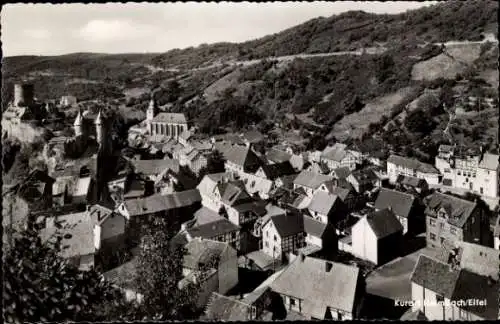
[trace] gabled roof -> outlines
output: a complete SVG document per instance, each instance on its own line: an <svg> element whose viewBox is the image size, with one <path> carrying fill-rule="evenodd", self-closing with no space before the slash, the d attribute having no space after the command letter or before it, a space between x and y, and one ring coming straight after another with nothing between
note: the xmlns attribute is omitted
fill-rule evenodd
<svg viewBox="0 0 500 324"><path fill-rule="evenodd" d="M238 231L240 228L225 218L221 217L220 219L210 222L205 223L198 225L196 225L190 228L186 229L186 233L187 231L191 237L199 237L208 239L213 238L217 236L222 235L233 232Z"/></svg>
<svg viewBox="0 0 500 324"><path fill-rule="evenodd" d="M287 162L283 162L272 164L264 164L260 167L268 179L274 180L282 176L290 175L295 174L295 171L290 162L286 161Z"/></svg>
<svg viewBox="0 0 500 324"><path fill-rule="evenodd" d="M258 131L254 130L250 130L252 131L248 131L242 134L242 137L246 140L251 143L257 143L261 141L265 138L263 134Z"/></svg>
<svg viewBox="0 0 500 324"><path fill-rule="evenodd" d="M347 156L346 145L344 144L339 143L335 143L333 146L329 146L325 148L321 154L321 158L338 162L340 162Z"/></svg>
<svg viewBox="0 0 500 324"><path fill-rule="evenodd" d="M266 153L266 158L270 161L274 163L278 163L290 161L292 154L290 154L284 151L273 148L270 148Z"/></svg>
<svg viewBox="0 0 500 324"><path fill-rule="evenodd" d="M425 198L425 202L427 206L425 213L429 215L431 210L438 210L442 208L445 210L449 217L448 222L453 225L462 228L478 204L472 202L449 195L443 194L439 192L436 192L431 195Z"/></svg>
<svg viewBox="0 0 500 324"><path fill-rule="evenodd" d="M217 186L221 196L221 201L225 204L232 206L238 203L246 201L251 197L247 192L244 183L241 181L232 181L230 182L219 183Z"/></svg>
<svg viewBox="0 0 500 324"><path fill-rule="evenodd" d="M304 230L306 233L316 237L323 238L326 236L331 235L335 235L335 229L331 224L326 224L313 219L314 218L307 216L303 216L304 222Z"/></svg>
<svg viewBox="0 0 500 324"><path fill-rule="evenodd" d="M378 177L372 169L363 169L359 170L356 170L351 173L351 176L359 183L365 183L375 181L379 179Z"/></svg>
<svg viewBox="0 0 500 324"><path fill-rule="evenodd" d="M333 176L337 179L345 179L351 174L351 170L347 167L340 167L333 170L332 171L332 176Z"/></svg>
<svg viewBox="0 0 500 324"><path fill-rule="evenodd" d="M204 320L227 321L247 321L252 319L252 309L251 305L235 299L231 297L227 297L223 295L213 292L206 307L205 313Z"/></svg>
<svg viewBox="0 0 500 324"><path fill-rule="evenodd" d="M415 159L409 158L404 157L392 154L393 155L390 155L387 161L388 163L392 163L396 165L398 165L424 173L439 174L439 171L433 166L429 164L423 163Z"/></svg>
<svg viewBox="0 0 500 324"><path fill-rule="evenodd" d="M214 149L220 151L226 160L240 166L245 167L248 165L252 165L259 164L261 161L257 156L250 148L246 146L228 143L223 142L221 143L217 143L214 145Z"/></svg>
<svg viewBox="0 0 500 324"><path fill-rule="evenodd" d="M311 316L318 318L323 318L328 307L352 313L354 312L357 286L359 282L360 272L358 267L332 262L310 257L303 257L299 256L282 272L270 286L272 290L278 293L296 298L301 299L303 307L302 312ZM332 268L327 272L327 263Z"/></svg>
<svg viewBox="0 0 500 324"><path fill-rule="evenodd" d="M413 195L397 191L384 188L381 188L378 195L374 205L376 209L382 209L391 208L395 215L401 217L408 218L413 207L415 202L415 198Z"/></svg>
<svg viewBox="0 0 500 324"><path fill-rule="evenodd" d="M267 222L262 225L265 226L268 222L272 222L276 228L278 233L282 238L298 234L304 231L304 225L303 216L298 214L290 213L292 214L283 214L271 216Z"/></svg>
<svg viewBox="0 0 500 324"><path fill-rule="evenodd" d="M378 239L383 238L395 233L403 231L403 227L392 211L388 209L384 209L377 211L373 212L365 216L369 225L372 229Z"/></svg>
<svg viewBox="0 0 500 324"><path fill-rule="evenodd" d="M304 170L294 179L294 184L307 187L309 188L316 189L322 184L333 179L333 177L326 175L318 174L308 171Z"/></svg>
<svg viewBox="0 0 500 324"><path fill-rule="evenodd" d="M401 175L398 175L396 182L402 185L404 185L419 188L423 188L425 187L427 183L425 179ZM443 183L444 185L444 180L448 180L450 179L445 179L444 178Z"/></svg>
<svg viewBox="0 0 500 324"><path fill-rule="evenodd" d="M411 281L432 291L441 295L446 298L450 299L452 298L456 283L460 273L460 271L452 269L449 265L433 259L421 254L415 266L411 277Z"/></svg>
<svg viewBox="0 0 500 324"><path fill-rule="evenodd" d="M184 114L180 113L159 113L154 117L153 121L156 122L170 123L179 124L183 124L187 123L186 119Z"/></svg>
<svg viewBox="0 0 500 324"><path fill-rule="evenodd" d="M203 264L205 265L214 260L215 264L210 264L213 266L217 266L221 256L227 249L233 249L226 243L225 243L207 239L203 239L198 237L192 240L185 245L186 253L183 259L183 267L191 269L199 269L200 265Z"/></svg>
<svg viewBox="0 0 500 324"><path fill-rule="evenodd" d="M190 206L201 201L200 192L196 189L189 190L183 191L167 195L157 194L142 198L125 200L124 204L126 209L131 217L145 215Z"/></svg>
<svg viewBox="0 0 500 324"><path fill-rule="evenodd" d="M338 187L333 187L333 189L331 191L332 194L338 196L341 200L345 202L345 201L348 196L352 191L352 189L349 189L340 187L336 186Z"/></svg>
<svg viewBox="0 0 500 324"><path fill-rule="evenodd" d="M131 162L134 168L136 173L141 173L147 175L158 175L166 170L170 170L175 173L179 173L180 169L179 161L173 159L165 158L167 159L147 160L134 160Z"/></svg>
<svg viewBox="0 0 500 324"><path fill-rule="evenodd" d="M467 270L471 271L483 276L489 276L498 281L500 265L500 251L493 248L477 244L460 241L458 244L460 247L459 251L460 267Z"/></svg>
<svg viewBox="0 0 500 324"><path fill-rule="evenodd" d="M320 190L315 192L309 205L308 208L311 212L316 212L322 215L328 215L332 210L338 198L336 195L326 192Z"/></svg>
<svg viewBox="0 0 500 324"><path fill-rule="evenodd" d="M129 289L136 290L137 286L135 282L136 275L137 271L138 261L137 257L133 257L132 259L124 263L119 266L108 271L103 274L105 280L121 288L125 289Z"/></svg>

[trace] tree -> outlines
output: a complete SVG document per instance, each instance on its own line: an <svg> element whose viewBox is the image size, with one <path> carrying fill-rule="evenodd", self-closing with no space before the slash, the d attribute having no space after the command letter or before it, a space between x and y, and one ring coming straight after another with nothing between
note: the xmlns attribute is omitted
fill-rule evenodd
<svg viewBox="0 0 500 324"><path fill-rule="evenodd" d="M71 265L59 255L61 248L60 244L62 237L58 234L54 236L55 241L43 242L35 231L27 230L18 232L14 232L13 239L4 251L4 315L7 322L27 322L50 321L56 322L69 321L91 321L96 320L94 313L95 308L114 299L119 303L120 295L110 286L101 280L100 275L94 270L84 272Z"/></svg>
<svg viewBox="0 0 500 324"><path fill-rule="evenodd" d="M207 166L206 168L207 174L218 173L223 172L225 171L225 167L224 165L226 160L221 152L217 150L214 150L208 155L207 160Z"/></svg>
<svg viewBox="0 0 500 324"><path fill-rule="evenodd" d="M409 131L419 133L427 134L431 132L435 127L435 123L432 119L429 113L425 112L421 109L416 109L408 114L407 118L405 120L405 125Z"/></svg>
<svg viewBox="0 0 500 324"><path fill-rule="evenodd" d="M140 245L140 251L137 262L136 283L137 291L145 296L136 316L142 319L151 320L185 320L194 318L197 313L195 304L197 297L197 288L195 284L189 284L183 288L179 288L179 283L183 278L182 268L185 248L170 243L171 239L175 234L169 221L163 218L154 220L150 226L146 226Z"/></svg>

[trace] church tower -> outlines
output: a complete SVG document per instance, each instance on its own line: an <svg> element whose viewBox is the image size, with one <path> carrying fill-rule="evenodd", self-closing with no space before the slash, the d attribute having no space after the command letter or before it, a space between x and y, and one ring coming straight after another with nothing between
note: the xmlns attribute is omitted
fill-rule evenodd
<svg viewBox="0 0 500 324"><path fill-rule="evenodd" d="M96 134L96 140L99 145L99 150L103 152L106 148L106 135L104 121L103 119L101 110L99 110L99 112L95 120Z"/></svg>
<svg viewBox="0 0 500 324"><path fill-rule="evenodd" d="M79 110L74 123L74 129L75 137L78 137L83 135L83 117L81 111L82 110Z"/></svg>
<svg viewBox="0 0 500 324"><path fill-rule="evenodd" d="M156 115L158 111L157 110L157 106L153 96L152 96L146 113L147 115L146 119L147 123L148 130L150 134L152 133L152 129L151 124L152 121Z"/></svg>

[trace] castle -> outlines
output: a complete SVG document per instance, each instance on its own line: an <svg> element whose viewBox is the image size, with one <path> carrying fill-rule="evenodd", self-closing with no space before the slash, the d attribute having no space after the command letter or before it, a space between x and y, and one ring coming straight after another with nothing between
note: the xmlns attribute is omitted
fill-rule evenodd
<svg viewBox="0 0 500 324"><path fill-rule="evenodd" d="M12 102L11 101L3 114L3 118L15 124L18 124L25 121L40 120L47 116L47 111L43 103L38 102L35 98L35 89L33 84L27 83L14 84L14 98Z"/></svg>

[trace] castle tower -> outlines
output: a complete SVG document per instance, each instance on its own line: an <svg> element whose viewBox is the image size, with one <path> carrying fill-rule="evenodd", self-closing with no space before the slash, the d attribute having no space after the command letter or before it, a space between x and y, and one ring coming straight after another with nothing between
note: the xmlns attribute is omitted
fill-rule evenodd
<svg viewBox="0 0 500 324"><path fill-rule="evenodd" d="M29 83L21 83L19 84L15 84L14 87L14 105L17 107L28 107L34 103L34 85Z"/></svg>
<svg viewBox="0 0 500 324"><path fill-rule="evenodd" d="M95 120L96 134L96 138L97 142L99 145L99 149L102 150L106 149L106 144L105 146L106 140L106 135L104 121L103 119L101 110L99 110L98 114Z"/></svg>
<svg viewBox="0 0 500 324"><path fill-rule="evenodd" d="M81 111L82 110L79 110L74 123L74 129L75 135L76 137L84 135L83 134L83 117Z"/></svg>

